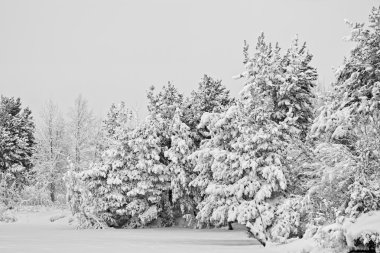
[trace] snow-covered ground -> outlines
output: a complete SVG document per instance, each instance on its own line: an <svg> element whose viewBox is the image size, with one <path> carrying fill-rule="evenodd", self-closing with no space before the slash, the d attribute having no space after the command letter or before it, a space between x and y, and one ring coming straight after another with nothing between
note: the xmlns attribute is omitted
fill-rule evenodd
<svg viewBox="0 0 380 253"><path fill-rule="evenodd" d="M17 214L18 221L15 223L0 223L0 253L41 253L46 252L83 253L87 252L96 253L135 252L139 253L154 252L160 253L181 252L190 252L194 253L207 252L231 252L270 253L275 252L274 249L268 249L263 247L256 241L247 237L244 231L229 231L220 229L206 230L201 230L177 228L118 230L114 229L100 230L77 230L72 226L68 225L67 219L62 219L54 222L50 222L50 217L61 214L65 211L55 210L45 210L36 212L22 212Z"/></svg>
<svg viewBox="0 0 380 253"><path fill-rule="evenodd" d="M152 252L159 253L184 252L199 253L203 252L264 253L294 253L307 252L312 253L333 252L333 249L319 249L312 239L295 240L285 245L274 245L264 248L256 240L247 238L244 228L235 227L234 232L222 229L205 229L201 230L181 228L115 229L96 230L92 229L78 230L68 223L69 212L65 210L42 208L36 208L16 212L17 222L13 223L0 223L0 253L42 253L46 252L63 253L108 253L127 252L148 253ZM371 238L377 242L380 231L380 212L374 212L361 216L355 224L347 223L341 226L351 239L360 237L364 239ZM53 222L49 220L65 215L66 217ZM326 226L325 230L333 226Z"/></svg>

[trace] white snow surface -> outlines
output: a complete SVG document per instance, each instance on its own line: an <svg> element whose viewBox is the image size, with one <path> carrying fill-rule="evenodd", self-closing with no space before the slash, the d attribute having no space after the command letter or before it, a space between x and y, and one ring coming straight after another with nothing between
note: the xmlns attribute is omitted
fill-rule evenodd
<svg viewBox="0 0 380 253"><path fill-rule="evenodd" d="M0 253L36 253L53 252L84 253L88 252L95 253L107 253L130 252L145 253L152 252L159 253L184 252L199 253L203 252L260 253L332 253L331 249L325 249L319 248L313 239L295 239L287 244L277 245L273 244L264 247L255 240L246 236L244 226L237 226L233 232L225 229L200 229L178 228L115 229L95 230L96 229L77 230L74 225L69 225L68 220L70 216L68 210L61 210L54 208L39 209L35 210L20 211L15 214L18 220L14 223L0 223ZM344 222L343 228L346 232L347 240L360 237L367 235L380 234L380 211L369 213L358 218L355 223ZM59 219L54 222L50 220Z"/></svg>
<svg viewBox="0 0 380 253"><path fill-rule="evenodd" d="M259 244L256 240L247 237L244 230L238 230L230 231L222 229L204 229L200 230L196 229L174 228L140 229L135 229L77 230L75 227L68 224L68 218L60 219L54 222L50 222L50 218L62 216L62 214L68 215L69 211L53 209L46 209L35 212L27 211L16 213L18 220L16 223L0 223L0 253L42 253L46 252L63 253L83 253L88 252L95 253L99 252L103 253L132 252L142 253L151 252L159 253L184 252L200 253L203 252L227 252L238 253L242 252L269 253L284 252L277 247L271 248L265 248Z"/></svg>
<svg viewBox="0 0 380 253"><path fill-rule="evenodd" d="M369 232L376 233L380 234L380 211L375 211L377 212L371 212L360 216L355 222L356 223L351 223L345 224L345 228L347 229L347 233L348 233L355 237L359 236L361 233L365 232Z"/></svg>

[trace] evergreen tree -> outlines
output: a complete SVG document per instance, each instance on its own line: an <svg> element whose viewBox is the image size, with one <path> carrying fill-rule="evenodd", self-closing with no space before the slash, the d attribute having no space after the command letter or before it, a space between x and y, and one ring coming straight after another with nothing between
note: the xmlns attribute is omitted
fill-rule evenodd
<svg viewBox="0 0 380 253"><path fill-rule="evenodd" d="M288 121L293 129L293 134L299 136L304 141L310 126L314 118L314 112L313 103L314 95L312 90L315 86L315 82L317 79L317 70L310 65L313 56L307 51L306 44L305 42L301 47L299 44L298 38L294 38L291 46L282 59L281 64L282 72L278 84L277 98L275 98L276 104L274 119L278 122Z"/></svg>
<svg viewBox="0 0 380 253"><path fill-rule="evenodd" d="M334 85L334 93L329 103L321 108L321 112L313 125L311 132L314 137L323 136L338 143L349 144L351 137L351 130L357 120L355 116L359 114L371 114L379 110L380 106L380 74L378 70L380 59L378 52L380 51L380 29L378 24L380 19L379 8L373 8L369 17L369 26L365 28L364 24L357 23L355 24L348 22L351 28L351 35L348 40L355 43L355 48L351 51L350 55L336 73L337 79Z"/></svg>
<svg viewBox="0 0 380 253"><path fill-rule="evenodd" d="M124 102L119 103L121 104L115 105L117 104L112 104L110 109L107 114L106 118L103 122L103 129L106 134L106 138L110 139L117 140L123 136L123 131L134 128L137 123L137 117L136 113L132 110L127 108Z"/></svg>
<svg viewBox="0 0 380 253"><path fill-rule="evenodd" d="M12 197L11 195L16 193L28 183L28 175L30 174L32 166L32 157L34 150L35 141L34 134L35 127L32 119L31 112L28 108L22 109L20 99L8 98L1 95L0 104L0 178L2 191L1 192L1 200L7 202L4 204L8 205Z"/></svg>
<svg viewBox="0 0 380 253"><path fill-rule="evenodd" d="M174 115L177 108L181 107L183 100L183 95L176 89L174 85L169 82L168 85L163 87L159 93L155 94L155 88L153 85L150 89L147 94L148 102L148 108L149 114L154 116L158 115L163 119L172 119Z"/></svg>
<svg viewBox="0 0 380 253"><path fill-rule="evenodd" d="M294 158L300 153L299 148L300 141L305 139L313 115L312 100L313 96L311 92L316 76L316 70L309 65L312 56L306 52L306 46L298 47L298 40L294 41L291 48L281 57L279 45L266 44L263 33L258 39L255 52L251 58L248 52L249 46L245 43L244 49L244 62L246 71L237 77L245 77L247 81L236 104L223 113L208 113L203 116L199 128L205 127L210 130L210 139L203 141L200 148L190 156L196 165L195 171L199 173L197 177L191 184L201 188L206 194L204 201L199 205L200 211L197 218L202 222L220 225L236 221L247 226L249 234L265 244L267 240L283 241L289 237L297 235L300 222L300 215L297 206L301 197L293 196L288 190L288 181L294 177L292 169L295 164Z"/></svg>
<svg viewBox="0 0 380 253"><path fill-rule="evenodd" d="M182 211L178 214L183 214L187 215L187 218L193 219L196 214L196 206L199 200L199 190L196 188L188 184L195 178L195 174L193 170L193 165L188 157L194 151L195 147L194 143L191 137L191 132L189 127L181 121L181 113L178 108L174 116L170 131L171 133L171 147L165 152L165 156L169 159L170 162L168 166L171 178L171 188L173 197L172 198L173 202L178 206L177 211Z"/></svg>
<svg viewBox="0 0 380 253"><path fill-rule="evenodd" d="M229 92L220 80L215 80L211 77L204 75L199 84L197 90L192 91L190 97L185 100L184 104L184 110L183 121L190 127L191 131L197 131L197 127L200 122L202 115L207 112L210 113L214 112L217 113L225 111L233 102L233 100L230 96ZM197 137L202 139L202 136ZM201 131L199 134L202 135Z"/></svg>
<svg viewBox="0 0 380 253"><path fill-rule="evenodd" d="M160 93L154 94L154 86L149 90L147 95L148 101L148 107L149 115L147 121L151 121L151 126L156 127L155 131L158 135L160 151L158 155L159 155L159 161L163 166L167 166L171 163L167 156L165 156L165 152L170 149L172 144L171 131L171 127L173 118L177 109L182 110L183 106L183 95L180 93L178 91L172 83L168 83L168 85L163 87ZM170 188L167 193L168 193L168 200L172 205L173 201L173 192Z"/></svg>
<svg viewBox="0 0 380 253"><path fill-rule="evenodd" d="M112 105L103 123L102 129L103 143L99 150L101 159L93 164L85 171L78 173L71 172L67 177L69 194L69 203L73 212L79 220L81 227L97 227L110 226L119 227L124 225L128 221L127 216L120 213L127 204L129 199L126 196L126 192L132 188L126 187L131 184L128 176L129 169L136 160L133 160L134 154L127 144L131 137L131 132L134 128L132 111L125 107L125 102L118 105Z"/></svg>
<svg viewBox="0 0 380 253"><path fill-rule="evenodd" d="M247 58L245 62L247 70L243 75L247 78L247 83L241 92L237 105L231 107L227 112L219 114L205 114L201 124L206 124L211 134L211 139L204 141L200 149L192 155L198 165L195 170L200 171L199 176L192 183L200 186L206 180L206 198L200 205L200 210L198 217L200 221L222 225L229 221L236 221L246 225L250 233L264 244L271 237L276 237L267 232L275 223L275 212L277 204L282 192L286 189L286 183L285 174L287 170L287 158L284 152L287 146L281 125L271 119L275 108L273 97L274 81L280 70L277 63L279 49L273 50L272 46L264 41L265 36L261 35L258 40L255 53L252 58Z"/></svg>
<svg viewBox="0 0 380 253"><path fill-rule="evenodd" d="M162 145L166 136L168 124L161 118L161 114L157 113L154 117L150 116L142 123L135 127L130 127L131 117L122 104L119 108L113 106L105 121L105 130L110 142L107 147L102 153L102 161L96 163L87 170L79 174L79 179L84 183L83 188L79 190L81 196L75 200L75 192L73 192L74 198L72 204L74 210L83 226L89 226L140 227L150 225L165 226L173 224L172 204L171 179L170 170L164 162L168 162L165 153L167 147ZM90 199L82 198L85 196Z"/></svg>
<svg viewBox="0 0 380 253"><path fill-rule="evenodd" d="M162 133L167 124L158 116L153 118L149 118L140 126L133 131L131 139L128 144L135 155L135 164L128 168L131 179L131 189L127 194L132 200L128 205L128 209L133 213L138 216L138 223L142 225L148 224L152 222L157 222L159 226L163 226L172 225L174 221L172 212L173 198L173 192L170 186L171 179L170 171L164 162L162 156L168 147L162 146Z"/></svg>

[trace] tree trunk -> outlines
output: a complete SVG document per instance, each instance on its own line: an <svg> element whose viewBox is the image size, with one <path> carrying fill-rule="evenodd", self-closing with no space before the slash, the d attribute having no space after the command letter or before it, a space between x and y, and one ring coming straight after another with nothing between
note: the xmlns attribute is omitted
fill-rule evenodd
<svg viewBox="0 0 380 253"><path fill-rule="evenodd" d="M56 189L54 182L53 182L49 184L50 196L51 201L54 203L56 201L56 197L55 193Z"/></svg>

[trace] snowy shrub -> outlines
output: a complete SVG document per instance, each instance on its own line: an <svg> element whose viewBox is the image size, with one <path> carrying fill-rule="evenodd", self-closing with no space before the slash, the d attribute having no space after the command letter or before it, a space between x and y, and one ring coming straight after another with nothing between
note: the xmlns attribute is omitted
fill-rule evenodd
<svg viewBox="0 0 380 253"><path fill-rule="evenodd" d="M310 220L314 225L321 225L334 222L338 216L342 215L350 217L356 217L361 213L379 209L379 186L378 177L371 173L361 173L360 171L365 165L360 158L360 153L354 153L341 144L331 144L323 143L316 147L316 155L317 161L314 165L316 175L320 175L310 180L310 187L305 198Z"/></svg>
<svg viewBox="0 0 380 253"><path fill-rule="evenodd" d="M348 247L356 249L371 249L380 248L380 210L375 212L371 212L364 214L360 215L353 223L348 219L343 225L345 232L346 239Z"/></svg>
<svg viewBox="0 0 380 253"><path fill-rule="evenodd" d="M341 224L335 223L330 225L319 228L319 229L315 235L314 235L313 239L316 240L318 246L322 248L329 249L333 252L344 252L344 251L347 246L346 239L344 233L344 231Z"/></svg>
<svg viewBox="0 0 380 253"><path fill-rule="evenodd" d="M10 207L14 206L18 201L20 196L20 191L16 185L15 177L13 173L8 172L2 173L0 171L0 204L1 206Z"/></svg>
<svg viewBox="0 0 380 253"><path fill-rule="evenodd" d="M319 227L315 225L311 224L307 224L306 227L305 231L302 238L307 239L309 239L313 237L317 232Z"/></svg>
<svg viewBox="0 0 380 253"><path fill-rule="evenodd" d="M363 115L359 114L350 116L352 120L355 119L355 125L350 127L350 137L343 142L334 140L317 144L314 151L315 159L312 163L316 177L310 179L307 195L308 202L310 209L310 215L318 213L326 220L322 223L333 222L340 215L351 217L357 217L362 213L380 209L380 176L379 169L380 162L379 158L380 146L379 131L380 127L379 112L374 112L369 115Z"/></svg>
<svg viewBox="0 0 380 253"><path fill-rule="evenodd" d="M17 221L17 219L12 213L5 209L1 207L0 208L0 224L1 222L8 223L12 223Z"/></svg>
<svg viewBox="0 0 380 253"><path fill-rule="evenodd" d="M348 189L355 176L355 162L346 148L339 144L335 144L321 143L315 148L314 153L316 158L315 163L313 166L316 177L312 178L309 183L310 185L306 197L306 204L308 208L309 218L314 225L322 225L330 222L334 222L338 211L344 211L349 196Z"/></svg>
<svg viewBox="0 0 380 253"><path fill-rule="evenodd" d="M299 236L300 218L300 212L301 208L300 203L301 203L300 198L291 198L284 200L281 204L276 207L275 218L272 226L270 229L270 234L272 235L274 241L285 242L288 238L295 237Z"/></svg>
<svg viewBox="0 0 380 253"><path fill-rule="evenodd" d="M142 224L148 224L154 220L156 220L158 216L158 211L156 206L151 206L141 214L139 216L140 219Z"/></svg>
<svg viewBox="0 0 380 253"><path fill-rule="evenodd" d="M9 209L9 204L7 202L1 201L0 204L0 222L2 222L9 223L17 221L16 217L12 214L10 208ZM1 187L0 190L2 190Z"/></svg>
<svg viewBox="0 0 380 253"><path fill-rule="evenodd" d="M35 182L34 184L26 186L21 193L20 197L23 205L40 205L47 206L52 205L51 198L49 192L46 188L44 183ZM65 198L66 196L62 194L63 195L57 195L57 203L61 204L65 204L66 202Z"/></svg>
<svg viewBox="0 0 380 253"><path fill-rule="evenodd" d="M351 250L373 250L377 247L378 249L380 245L380 215L379 211L361 214L358 219L352 218L346 218L342 217L338 218L336 223L319 227L317 232L312 238L316 243L315 247L319 249L319 251L334 252L348 252Z"/></svg>
<svg viewBox="0 0 380 253"><path fill-rule="evenodd" d="M350 199L346 208L345 213L351 217L358 217L361 213L366 213L373 210L380 210L380 187L379 182L360 182L356 181L349 187Z"/></svg>
<svg viewBox="0 0 380 253"><path fill-rule="evenodd" d="M350 217L354 219L361 215L380 209L379 202L379 131L380 127L379 114L380 97L378 93L379 81L378 69L380 33L378 27L380 16L379 8L374 8L370 14L370 25L366 27L362 24L349 23L352 29L352 34L348 39L356 44L350 55L336 73L337 79L334 85L334 90L329 99L322 107L311 129L310 135L317 144L315 151L317 157L313 165L316 169L316 176L311 182L307 196L313 217L310 221L315 224L324 224L333 222L340 216ZM325 228L318 233L322 245L333 246L328 242L335 242L340 240L340 229L332 230ZM369 233L355 239L357 243L362 242L368 243ZM353 244L353 240L349 239L346 243Z"/></svg>

